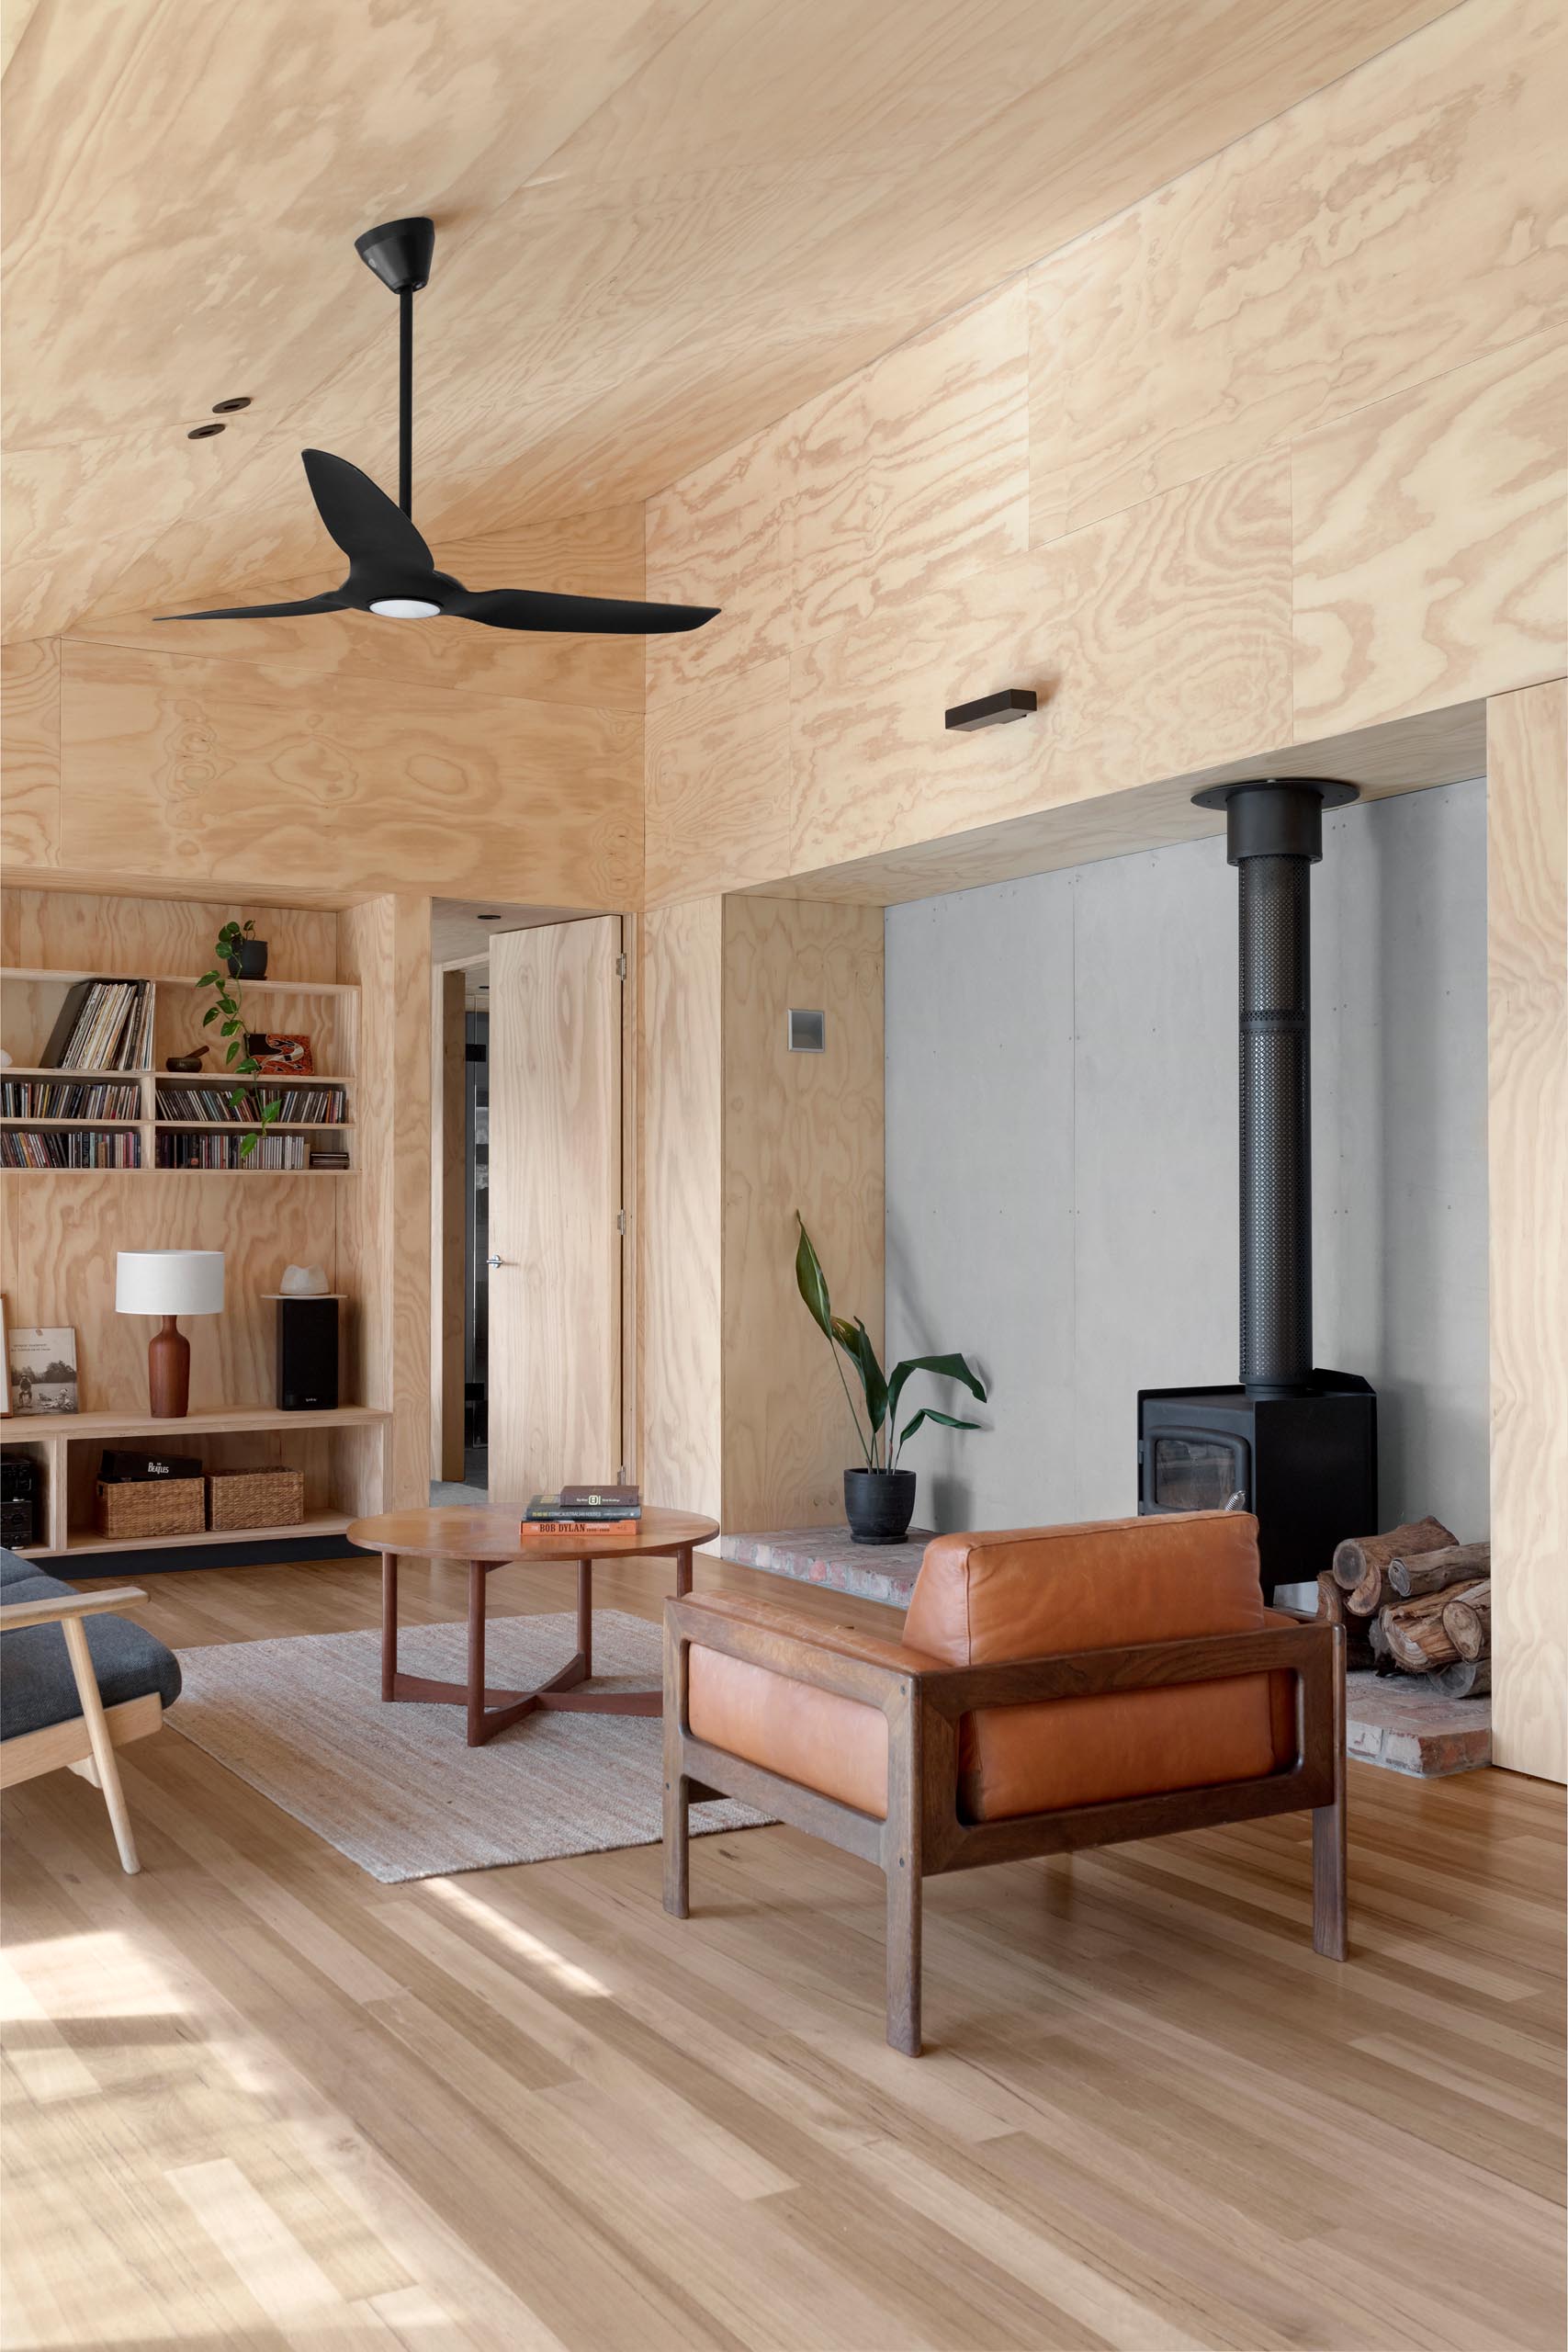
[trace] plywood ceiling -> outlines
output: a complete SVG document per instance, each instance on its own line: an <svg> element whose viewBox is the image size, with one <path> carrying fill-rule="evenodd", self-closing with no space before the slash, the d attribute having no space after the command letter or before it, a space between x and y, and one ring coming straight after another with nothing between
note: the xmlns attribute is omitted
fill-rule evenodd
<svg viewBox="0 0 1568 2352"><path fill-rule="evenodd" d="M52 635L86 615L173 607L259 583L339 572L308 502L297 452L307 442L336 450L393 481L396 305L353 255L353 235L387 216L428 210L439 223L434 279L420 301L415 514L436 542L643 497L1439 14L1444 0L34 0L7 11L5 385L8 636ZM186 438L219 400L243 394L254 403L217 439Z"/></svg>

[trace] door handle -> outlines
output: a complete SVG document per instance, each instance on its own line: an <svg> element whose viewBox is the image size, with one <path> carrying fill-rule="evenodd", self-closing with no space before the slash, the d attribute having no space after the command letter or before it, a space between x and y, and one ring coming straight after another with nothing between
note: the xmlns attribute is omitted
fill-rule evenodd
<svg viewBox="0 0 1568 2352"><path fill-rule="evenodd" d="M498 1254L491 1254L486 1261L487 1265L493 1269L500 1268L512 1261L505 1261Z"/></svg>

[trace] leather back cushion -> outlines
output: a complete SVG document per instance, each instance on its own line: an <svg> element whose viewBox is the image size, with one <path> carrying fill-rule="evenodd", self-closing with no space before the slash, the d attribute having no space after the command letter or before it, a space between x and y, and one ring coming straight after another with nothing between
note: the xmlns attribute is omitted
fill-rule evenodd
<svg viewBox="0 0 1568 2352"><path fill-rule="evenodd" d="M1267 1620L1258 1572L1256 1521L1250 1515L1209 1512L936 1538L928 1547L905 1623L904 1643L956 1666L998 1663L1079 1650L1262 1629ZM989 1819L1255 1777L1289 1761L1293 1752L1293 1678L1257 1675L1224 1681L976 1712L962 1722L960 1809L970 1819Z"/></svg>

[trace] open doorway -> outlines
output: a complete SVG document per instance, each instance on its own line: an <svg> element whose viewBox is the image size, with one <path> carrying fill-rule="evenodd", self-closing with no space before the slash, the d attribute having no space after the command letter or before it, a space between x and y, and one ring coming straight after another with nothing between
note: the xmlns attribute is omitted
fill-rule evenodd
<svg viewBox="0 0 1568 2352"><path fill-rule="evenodd" d="M433 1499L521 1508L532 1494L574 1479L610 1480L626 1473L622 1339L628 1279L624 1169L626 959L621 918L496 902L434 901L432 925L434 1005L431 1473Z"/></svg>

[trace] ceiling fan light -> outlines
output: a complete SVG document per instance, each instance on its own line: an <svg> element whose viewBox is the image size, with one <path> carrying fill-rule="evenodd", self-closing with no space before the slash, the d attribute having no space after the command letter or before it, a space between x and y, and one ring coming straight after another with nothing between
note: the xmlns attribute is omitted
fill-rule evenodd
<svg viewBox="0 0 1568 2352"><path fill-rule="evenodd" d="M440 616L442 607L436 604L421 598L394 596L372 601L369 610L378 616L400 618L419 619Z"/></svg>

